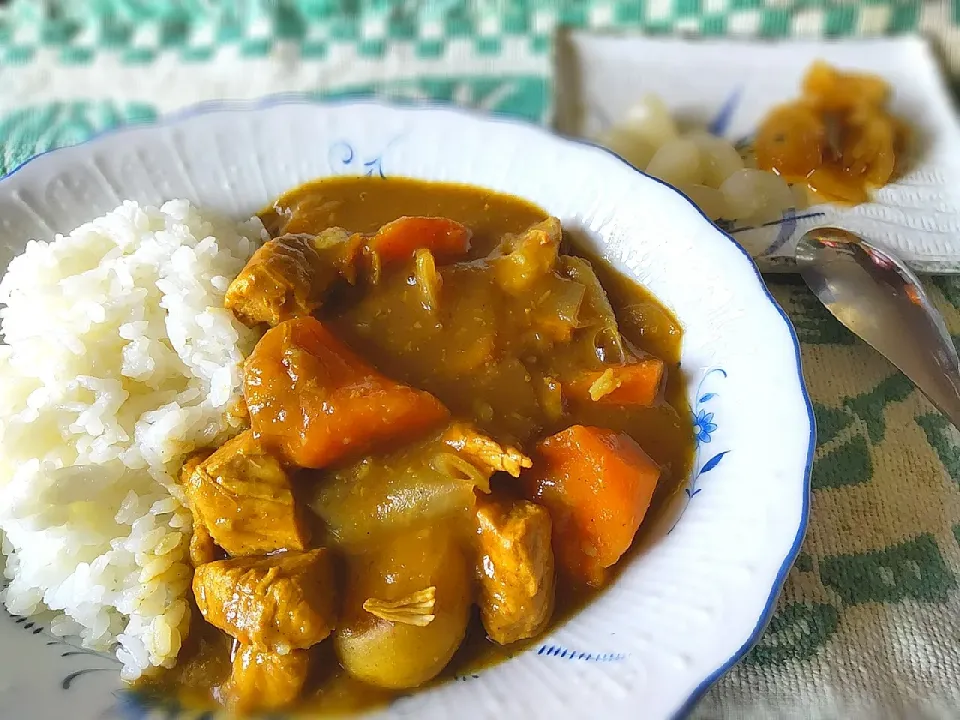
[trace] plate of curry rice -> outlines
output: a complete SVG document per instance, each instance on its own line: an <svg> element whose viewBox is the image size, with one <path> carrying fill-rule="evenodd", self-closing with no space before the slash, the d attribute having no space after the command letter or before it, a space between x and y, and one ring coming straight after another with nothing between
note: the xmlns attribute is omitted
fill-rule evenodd
<svg viewBox="0 0 960 720"><path fill-rule="evenodd" d="M679 717L758 639L805 531L814 427L793 331L745 252L681 194L600 148L526 125L442 107L355 102L328 105L281 97L268 102L210 105L152 126L123 129L35 158L0 180L0 360L1 718L210 717L569 717Z"/></svg>

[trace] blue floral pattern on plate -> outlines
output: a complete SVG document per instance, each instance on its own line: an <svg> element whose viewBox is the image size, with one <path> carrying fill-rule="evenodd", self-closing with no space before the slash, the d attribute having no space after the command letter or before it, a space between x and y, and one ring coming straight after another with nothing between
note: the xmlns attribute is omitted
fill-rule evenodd
<svg viewBox="0 0 960 720"><path fill-rule="evenodd" d="M714 413L709 413L704 410L700 410L699 413L694 413L694 426L695 436L698 443L711 443L711 435L718 427L713 421L714 417Z"/></svg>
<svg viewBox="0 0 960 720"><path fill-rule="evenodd" d="M718 397L718 392L705 389L711 379L717 377L725 379L728 374L723 368L712 368L706 372L698 383L693 411L693 426L696 442L696 453L694 465L694 474L690 485L685 491L690 500L702 490L697 486L700 478L705 474L717 467L730 450L725 450L714 453L707 460L702 461L706 446L712 443L714 433L718 430L715 413L706 408L707 404Z"/></svg>
<svg viewBox="0 0 960 720"><path fill-rule="evenodd" d="M536 652L538 656L556 657L564 659L601 663L616 662L626 659L627 655L623 653L592 653L579 651L571 649L558 645L542 644Z"/></svg>
<svg viewBox="0 0 960 720"><path fill-rule="evenodd" d="M379 154L363 159L348 140L339 140L331 145L328 151L328 160L331 170L335 175L350 174L356 174L368 177L386 177L383 167L383 157L392 145L401 138L397 137L390 141Z"/></svg>

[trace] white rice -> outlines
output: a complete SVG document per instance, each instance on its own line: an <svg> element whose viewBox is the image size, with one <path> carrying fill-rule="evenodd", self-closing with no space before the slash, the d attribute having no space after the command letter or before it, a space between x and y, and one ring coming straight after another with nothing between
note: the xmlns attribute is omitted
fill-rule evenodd
<svg viewBox="0 0 960 720"><path fill-rule="evenodd" d="M186 452L222 440L230 431L224 413L241 391L240 363L257 339L223 308L224 290L265 236L256 218L239 225L197 210L184 200L173 200L158 209L130 202L52 242L31 241L0 282L0 324L6 345L0 345L0 531L8 586L3 600L10 613L27 616L50 609L58 614L49 627L58 635L78 636L87 648L115 651L126 679L134 679L155 666L173 666L190 617L185 595L192 573L185 555L192 521L174 479Z"/></svg>

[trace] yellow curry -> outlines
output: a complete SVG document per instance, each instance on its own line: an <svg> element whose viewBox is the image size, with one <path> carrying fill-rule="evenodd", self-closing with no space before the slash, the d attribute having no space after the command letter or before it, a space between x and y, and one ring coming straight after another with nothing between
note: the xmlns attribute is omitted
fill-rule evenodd
<svg viewBox="0 0 960 720"><path fill-rule="evenodd" d="M225 444L190 458L180 476L193 517L194 621L176 667L152 681L198 707L221 703L240 713L292 708L337 712L368 707L416 687L506 656L535 639L609 583L641 526L677 489L690 468L694 440L679 364L681 329L666 309L641 288L575 251L555 218L524 201L471 187L382 178L346 178L309 183L286 194L261 215L273 239L259 249L227 290L226 305L244 323L266 330L244 367L244 402L235 415L241 432Z"/></svg>

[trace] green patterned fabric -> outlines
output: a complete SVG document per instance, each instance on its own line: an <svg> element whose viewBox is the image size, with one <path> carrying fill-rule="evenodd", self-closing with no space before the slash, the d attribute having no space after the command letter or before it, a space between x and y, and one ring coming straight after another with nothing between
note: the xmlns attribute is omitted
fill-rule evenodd
<svg viewBox="0 0 960 720"><path fill-rule="evenodd" d="M296 43L308 56L325 56L338 46L349 46L364 56L382 57L394 43L411 44L417 56L433 58L464 42L477 54L497 54L506 38L524 38L532 53L549 53L553 34L558 27L637 29L650 33L737 34L776 38L799 33L824 37L913 31L919 24L922 3L891 0L868 0L858 3L813 0L543 0L407 2L403 0L249 0L245 2L216 2L201 0L92 0L83 3L72 0L27 1L15 2L0 21L0 58L5 62L29 62L49 51L66 64L88 64L104 54L116 55L122 63L145 64L170 51L186 62L203 62L225 46L233 46L244 57L265 57L279 44Z"/></svg>
<svg viewBox="0 0 960 720"><path fill-rule="evenodd" d="M554 92L553 59L558 33L567 28L763 38L864 36L922 30L937 39L946 65L960 79L960 1L862 0L252 0L229 2L222 0L14 0L0 8L0 173L6 173L34 154L82 140L117 124L149 121L203 100L299 91L320 98L370 95L447 101L544 123L551 121ZM694 714L700 717L803 718L959 717L960 708L960 435L900 373L836 322L802 284L779 277L770 287L796 325L819 429L809 532L771 623L758 645L704 697ZM960 336L960 279L938 278L929 287L952 332Z"/></svg>
<svg viewBox="0 0 960 720"><path fill-rule="evenodd" d="M788 577L773 620L759 643L704 699L697 711L700 717L956 718L960 711L960 433L926 399L905 376L836 321L798 280L767 278L772 291L792 319L801 342L805 378L813 400L818 431L810 522L802 551ZM960 279L936 278L927 287L953 334L960 330Z"/></svg>

